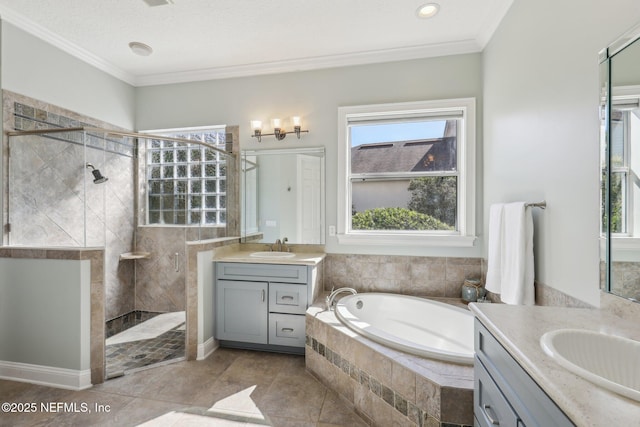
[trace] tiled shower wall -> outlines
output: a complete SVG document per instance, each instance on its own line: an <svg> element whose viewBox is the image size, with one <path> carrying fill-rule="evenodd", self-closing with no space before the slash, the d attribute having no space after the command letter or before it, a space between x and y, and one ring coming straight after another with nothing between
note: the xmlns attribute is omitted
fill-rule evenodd
<svg viewBox="0 0 640 427"><path fill-rule="evenodd" d="M239 234L239 180L235 179L239 166L239 156L227 163L227 228L139 227L136 231L136 189L134 185L137 175L144 176L144 165L137 165L133 156L133 144L127 146L110 143L106 150L87 149L87 161L94 163L109 180L106 184L88 187L93 191L104 188L106 200L104 210L101 203L88 198L88 208L93 214L88 233L88 244L105 247L105 319L109 320L134 311L172 311L185 309L185 269L186 242ZM23 130L88 126L109 129L127 131L56 106L8 91L3 91L4 130ZM72 218L75 214L82 218L82 212L68 209L62 199L51 198L50 187L41 186L24 190L35 198L50 198L53 202L43 215L58 216L72 228L64 236L83 235L83 221ZM63 241L56 237L59 224L52 224L51 230L43 233L39 230L33 235L47 235L54 240L31 242L39 246L79 246L78 242L73 240ZM89 170L71 171L63 156L51 159L50 170L71 172L81 176L87 174L91 177ZM230 125L227 129L227 150L239 153L239 128ZM150 260L120 260L119 255L135 249L152 253ZM8 145L5 140L2 156L4 168L4 200L8 200ZM144 224L145 190L141 187L137 199L140 224ZM3 225L8 222L7 207L5 203ZM81 152L82 147L68 142L72 149ZM3 244L9 244L6 232L3 236ZM75 180L56 179L61 183ZM95 157L104 155L104 159Z"/></svg>
<svg viewBox="0 0 640 427"><path fill-rule="evenodd" d="M109 319L134 310L134 267L132 261L119 262L119 255L132 249L134 230L134 164L132 143L119 144L113 141L108 142L106 151L102 149L102 141L96 140L101 149L87 148L86 160L96 165L109 180L103 184L89 186L87 195L88 229L87 246L105 246L105 317ZM64 135L58 140L51 140L52 146L63 147L65 152L61 156L46 150L24 150L23 154L32 153L30 158L24 159L36 174L49 172L55 176L48 185L43 186L30 184L27 180L8 183L8 146L6 136L2 156L4 176L4 201L8 200L8 184L18 190L26 185L19 193L30 195L22 202L11 206L12 216L22 210L46 219L38 230L23 229L23 238L20 244L28 243L42 247L53 246L80 246L84 244L84 225L82 209L69 209L68 195L77 193L76 185L85 177L92 178L90 171L84 168L83 147L75 144L82 133ZM113 126L52 105L5 90L3 94L4 126L5 131L88 126L120 130ZM8 222L8 203L4 203L3 224ZM37 211L37 206L48 206L43 213ZM7 233L3 235L3 244L9 244ZM84 201L80 200L72 206L84 206ZM102 190L105 195L105 205L102 204ZM54 185L60 191L51 191ZM79 161L79 167L71 166Z"/></svg>
<svg viewBox="0 0 640 427"><path fill-rule="evenodd" d="M141 226L137 228L135 245L136 250L152 253L149 259L136 260L136 281L135 310L164 312L185 310L186 298L185 292L187 277L186 266L187 242L203 241L230 236L239 236L241 222L239 204L240 190L239 175L239 126L226 126L226 150L237 154L227 160L227 204L226 227ZM143 225L146 221L146 193L143 185L138 195L139 211L138 222ZM140 162L137 173L141 176L145 176L144 164ZM144 147L140 147L140 152L144 153ZM145 154L139 154L142 159Z"/></svg>

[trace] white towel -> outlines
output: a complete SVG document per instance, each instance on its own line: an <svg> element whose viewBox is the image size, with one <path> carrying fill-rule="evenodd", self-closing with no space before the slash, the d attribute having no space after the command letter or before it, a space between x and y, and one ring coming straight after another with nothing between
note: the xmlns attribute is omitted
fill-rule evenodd
<svg viewBox="0 0 640 427"><path fill-rule="evenodd" d="M504 303L518 305L534 305L535 301L534 290L533 224L531 210L527 209L525 202L510 203L492 206L490 212L490 220L487 280L486 288L491 292L499 293Z"/></svg>
<svg viewBox="0 0 640 427"><path fill-rule="evenodd" d="M502 240L503 216L504 204L500 203L496 204L492 204L490 208L488 244L488 261L485 288L493 293L500 294L501 290L501 268L502 260L501 249L503 245Z"/></svg>

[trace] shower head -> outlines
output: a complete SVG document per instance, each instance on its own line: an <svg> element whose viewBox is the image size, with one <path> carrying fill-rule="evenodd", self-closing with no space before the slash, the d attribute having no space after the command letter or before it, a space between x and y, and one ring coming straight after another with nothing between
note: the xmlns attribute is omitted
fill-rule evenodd
<svg viewBox="0 0 640 427"><path fill-rule="evenodd" d="M93 179L94 184L100 184L105 182L109 179L108 178L103 176L100 171L100 170L95 168L91 163L87 163L85 167L92 169L92 173L94 177L94 181Z"/></svg>

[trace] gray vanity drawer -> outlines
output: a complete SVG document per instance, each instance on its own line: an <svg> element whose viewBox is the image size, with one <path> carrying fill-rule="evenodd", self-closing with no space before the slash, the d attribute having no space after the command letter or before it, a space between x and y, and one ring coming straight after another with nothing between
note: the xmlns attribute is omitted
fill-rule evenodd
<svg viewBox="0 0 640 427"><path fill-rule="evenodd" d="M269 316L269 344L289 346L292 347L305 347L305 316L301 315L270 313Z"/></svg>
<svg viewBox="0 0 640 427"><path fill-rule="evenodd" d="M489 427L497 425L502 426L511 426L516 427L519 421L517 415L511 407L478 358L476 357L474 371L475 382L474 405L474 413L478 424L482 427Z"/></svg>
<svg viewBox="0 0 640 427"><path fill-rule="evenodd" d="M216 276L219 279L254 281L259 281L297 283L307 284L307 266L295 265L273 264L255 264L235 263L222 262L217 263Z"/></svg>
<svg viewBox="0 0 640 427"><path fill-rule="evenodd" d="M551 426L560 427L574 425L570 420L499 342L476 318L475 323L475 340L476 364L480 363L493 380L504 396L508 396L509 404L517 414L523 425L529 427L538 426L542 427ZM477 419L481 418L476 414Z"/></svg>
<svg viewBox="0 0 640 427"><path fill-rule="evenodd" d="M301 285L282 283L269 283L269 311L279 313L304 314L307 307L307 288L305 285Z"/></svg>

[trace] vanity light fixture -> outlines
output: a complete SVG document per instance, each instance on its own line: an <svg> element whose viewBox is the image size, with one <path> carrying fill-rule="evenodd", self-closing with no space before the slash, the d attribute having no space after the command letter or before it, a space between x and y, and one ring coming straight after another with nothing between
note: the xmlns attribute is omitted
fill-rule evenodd
<svg viewBox="0 0 640 427"><path fill-rule="evenodd" d="M424 19L430 18L434 16L438 13L440 7L439 4L435 3L428 3L421 6L416 10L416 14L419 18Z"/></svg>
<svg viewBox="0 0 640 427"><path fill-rule="evenodd" d="M262 133L262 121L258 120L253 120L250 122L253 133L251 136L257 138L260 143L263 136L274 136L279 141L283 140L286 136L288 132L283 129L281 119L277 118L272 120L273 133ZM299 116L294 116L290 119L293 125L293 132L299 140L302 133L308 133L310 130L302 130L301 119Z"/></svg>

